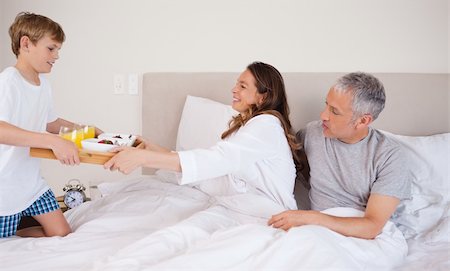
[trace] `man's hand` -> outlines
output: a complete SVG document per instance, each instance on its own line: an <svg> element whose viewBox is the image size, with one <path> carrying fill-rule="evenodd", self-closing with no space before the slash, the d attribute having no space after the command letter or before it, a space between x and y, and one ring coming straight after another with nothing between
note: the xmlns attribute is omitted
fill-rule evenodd
<svg viewBox="0 0 450 271"><path fill-rule="evenodd" d="M288 210L276 215L273 215L269 221L268 220L268 225L273 227L282 229L286 231L293 227L311 224L315 224L314 221L318 219L318 215L319 217L321 212L308 210L309 211L301 210Z"/></svg>
<svg viewBox="0 0 450 271"><path fill-rule="evenodd" d="M268 222L268 224L276 228L287 230L294 226L309 225L317 225L322 226L346 236L368 239L373 239L381 232L384 226L394 212L400 200L394 197L376 194L371 194L363 217L339 217L326 214L316 211L309 211L297 210L285 211L272 217Z"/></svg>

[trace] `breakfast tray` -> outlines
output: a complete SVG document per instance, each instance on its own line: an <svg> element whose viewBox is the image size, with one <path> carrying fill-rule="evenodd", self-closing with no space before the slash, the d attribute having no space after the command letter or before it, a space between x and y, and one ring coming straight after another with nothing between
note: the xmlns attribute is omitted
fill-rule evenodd
<svg viewBox="0 0 450 271"><path fill-rule="evenodd" d="M94 164L98 164L102 165L114 156L117 153L105 152L101 152L91 151L80 149L79 154L80 162L85 163ZM51 149L35 148L30 148L30 156L35 158L56 159L56 157ZM137 148L144 148L144 142L137 142L134 147Z"/></svg>

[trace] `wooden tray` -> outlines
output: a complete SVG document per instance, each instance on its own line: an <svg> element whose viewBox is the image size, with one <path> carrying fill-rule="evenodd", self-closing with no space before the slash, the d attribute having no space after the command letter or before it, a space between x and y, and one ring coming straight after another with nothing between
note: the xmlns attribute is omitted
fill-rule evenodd
<svg viewBox="0 0 450 271"><path fill-rule="evenodd" d="M103 152L89 151L81 149L80 148L79 153L80 162L84 163L95 164L100 164L102 165L110 159L115 155L115 153ZM56 157L51 149L35 148L30 148L30 156L32 157L50 159L56 159ZM144 142L139 142L134 148L144 148Z"/></svg>

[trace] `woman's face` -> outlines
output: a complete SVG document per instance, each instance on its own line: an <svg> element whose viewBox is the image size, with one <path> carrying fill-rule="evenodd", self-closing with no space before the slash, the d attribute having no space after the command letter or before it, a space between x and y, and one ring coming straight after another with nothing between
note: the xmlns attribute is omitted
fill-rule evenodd
<svg viewBox="0 0 450 271"><path fill-rule="evenodd" d="M238 78L236 84L232 90L233 97L232 106L235 110L241 113L247 112L249 108L253 105L258 105L262 103L263 99L263 95L257 92L256 81L253 75L249 70L245 70Z"/></svg>

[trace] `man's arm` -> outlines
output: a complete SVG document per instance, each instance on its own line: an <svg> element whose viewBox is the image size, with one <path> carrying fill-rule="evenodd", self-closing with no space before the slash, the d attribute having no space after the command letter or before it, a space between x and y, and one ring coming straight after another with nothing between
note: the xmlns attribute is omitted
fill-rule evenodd
<svg viewBox="0 0 450 271"><path fill-rule="evenodd" d="M268 222L268 224L276 228L280 228L288 231L291 227L305 225L318 225L323 226L341 234L347 236L369 239L373 239L379 234L386 223L394 212L400 200L394 197L376 194L371 194L368 201L365 213L363 217L338 217L325 214L315 211L292 210L283 212L273 216Z"/></svg>

